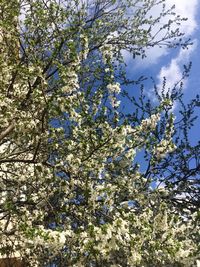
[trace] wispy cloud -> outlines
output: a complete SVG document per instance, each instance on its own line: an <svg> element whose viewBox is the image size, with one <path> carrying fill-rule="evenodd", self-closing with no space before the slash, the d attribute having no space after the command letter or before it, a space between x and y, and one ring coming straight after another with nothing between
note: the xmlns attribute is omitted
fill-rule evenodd
<svg viewBox="0 0 200 267"><path fill-rule="evenodd" d="M175 6L174 12L178 15L183 18L187 18L187 20L186 21L182 21L180 27L180 32L184 33L185 38L190 38L197 28L197 24L196 17L198 9L199 1L197 0L166 0L166 8L171 8L174 4ZM142 68L146 68L150 66L151 65L158 63L159 59L168 54L170 50L166 47L154 47L146 50L146 55L148 56L144 59L138 59L136 62L135 67ZM161 25L167 22L169 18L170 17L164 17L154 28L154 32L158 31ZM150 14L154 17L157 17L161 11L161 5L160 8L158 6L152 10ZM129 54L125 54L126 61L128 62L131 60L131 56ZM177 26L175 25L171 27L174 31ZM159 37L161 37L160 34Z"/></svg>
<svg viewBox="0 0 200 267"><path fill-rule="evenodd" d="M196 49L197 45L197 40L193 40L194 44L187 49L183 50L184 49L181 49L176 57L172 59L168 65L162 67L157 77L158 79L158 88L162 89L163 78L165 77L166 79L166 83L165 87L166 91L170 91L174 86L175 84L181 80L182 76L182 66L185 64L189 63L192 52ZM185 79L184 85L186 88L187 82Z"/></svg>
<svg viewBox="0 0 200 267"><path fill-rule="evenodd" d="M163 88L163 78L166 77L165 92L170 92L178 82L182 80L183 65L187 65L190 61L192 53L197 49L198 43L198 39L193 39L193 45L184 50L180 48L177 54L162 66L161 64L160 70L157 76L157 87L160 92ZM183 21L180 29L185 35L185 37L195 37L195 32L198 28L197 23L196 14L198 10L198 4L199 6L198 0L191 0L189 4L187 0L165 0L168 6L175 4L175 12L183 17L187 17L188 19L187 21ZM157 62L161 58L169 52L164 48L159 51L155 49L149 52L150 58L146 62L146 66L148 67L153 64ZM184 83L183 85L186 89L188 82L187 84L187 79L184 79ZM151 90L148 93L152 99L153 96ZM172 109L176 109L176 103L175 103ZM138 64L142 64L139 61Z"/></svg>
<svg viewBox="0 0 200 267"><path fill-rule="evenodd" d="M191 46L187 49L186 50L180 49L179 52L176 57L172 58L170 62L166 65L161 67L160 71L157 77L158 79L158 88L162 89L163 76L164 77L166 78L166 82L165 91L169 91L173 88L175 84L181 80L182 76L182 66L185 64L189 63L191 55L196 49L198 44L198 43L197 39L193 40L193 45ZM176 3L176 12L181 15L188 18L188 20L183 22L181 26L181 31L184 32L186 37L190 37L194 33L197 28L196 13L198 9L198 0L194 0L190 1L190 3L186 0L179 1L179 0L173 1L175 0L167 0L168 4ZM184 87L186 88L187 84L187 80L184 80Z"/></svg>
<svg viewBox="0 0 200 267"><path fill-rule="evenodd" d="M181 23L181 27L180 28L183 33L187 36L191 35L196 29L197 27L196 15L197 15L199 1L197 0L189 0L191 1L185 0L166 0L167 7L168 6L173 6L171 5L175 4L175 12L181 16L182 17L188 18L188 20L184 22Z"/></svg>

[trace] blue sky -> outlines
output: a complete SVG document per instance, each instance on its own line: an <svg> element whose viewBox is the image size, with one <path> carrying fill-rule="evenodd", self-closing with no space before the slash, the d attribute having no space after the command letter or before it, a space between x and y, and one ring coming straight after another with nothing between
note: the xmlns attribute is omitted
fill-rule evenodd
<svg viewBox="0 0 200 267"><path fill-rule="evenodd" d="M185 35L186 39L190 38L194 44L184 51L181 47L174 49L161 48L155 47L148 50L146 59L141 59L133 60L130 55L126 54L126 61L128 65L127 70L130 76L135 79L141 75L145 75L148 77L152 76L156 81L158 87L162 88L162 83L164 75L167 79L167 86L172 88L175 83L180 80L182 73L184 64L187 65L191 60L192 64L192 67L189 78L184 81L184 101L187 102L198 94L200 95L200 0L166 0L167 7L169 7L175 4L175 12L182 17L189 19L182 23L181 30ZM190 141L194 146L200 139L200 111L196 111L199 117L190 133ZM141 165L142 169L145 165L143 158L143 153L139 153L137 159ZM151 96L151 88L152 84L147 82L147 89L146 93ZM174 106L174 112L178 117L178 112L179 106ZM160 10L154 10L153 15L157 15ZM137 94L137 90L134 89L133 95ZM127 107L128 110L131 107ZM153 102L153 95L152 100Z"/></svg>
<svg viewBox="0 0 200 267"><path fill-rule="evenodd" d="M182 17L187 18L187 21L182 22L180 29L186 39L190 38L193 43L189 48L184 50L180 47L175 49L168 49L165 47L160 48L156 47L147 50L147 57L144 59L133 60L130 55L126 54L125 56L128 67L127 69L130 76L134 78L138 77L141 75L152 76L156 81L158 88L162 88L163 77L166 77L167 81L166 88L172 88L175 83L181 79L184 64L187 65L191 60L192 64L192 69L189 78L184 81L184 100L187 102L198 94L200 94L200 14L200 0L166 0L166 6L170 7L175 4L175 12ZM200 132L200 118L199 119L191 133L192 142L195 143L199 140L198 132ZM157 8L151 12L153 16L157 16L159 12L159 8ZM174 106L175 115L178 111L178 106ZM151 86L150 84L147 93L151 94ZM162 23L166 22L169 17L160 22ZM200 111L198 111L198 115L200 116ZM160 25L156 26L160 28Z"/></svg>

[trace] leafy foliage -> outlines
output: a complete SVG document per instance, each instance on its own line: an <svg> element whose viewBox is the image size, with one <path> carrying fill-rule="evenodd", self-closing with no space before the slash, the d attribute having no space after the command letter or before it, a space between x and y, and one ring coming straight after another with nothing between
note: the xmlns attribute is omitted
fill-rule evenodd
<svg viewBox="0 0 200 267"><path fill-rule="evenodd" d="M11 257L16 256L25 260L27 266L44 266L53 262L61 266L193 266L198 258L199 230L198 224L199 188L199 146L189 145L188 130L195 120L193 114L195 107L199 105L199 99L194 100L187 106L183 105L181 89L177 84L170 94L164 91L160 94L155 85L155 92L158 99L157 105L153 105L146 97L142 86L140 99L130 96L124 86L142 83L143 77L137 81L130 81L126 75L123 56L125 50L135 57L144 57L146 48L165 45L169 47L181 46L185 48L189 42L182 40L182 34L174 26L183 20L171 10L166 10L163 0L130 1L96 0L92 1L14 0L10 1L2 0L0 4L0 48L1 52L0 65L1 72L0 95L0 225L0 251L3 256ZM148 162L146 172L141 171L135 157L140 150L146 151L144 157ZM133 113L129 114L122 111L120 101L124 96L133 106ZM175 121L171 108L176 100L182 104L179 121ZM169 18L168 22L164 24L155 32L157 25L163 17ZM160 8L161 12L156 18L152 17L151 12L153 8ZM165 188L156 187L154 183L165 182ZM187 194L185 198L178 198L181 193ZM190 161L196 162L191 169ZM189 74L186 67L184 75Z"/></svg>

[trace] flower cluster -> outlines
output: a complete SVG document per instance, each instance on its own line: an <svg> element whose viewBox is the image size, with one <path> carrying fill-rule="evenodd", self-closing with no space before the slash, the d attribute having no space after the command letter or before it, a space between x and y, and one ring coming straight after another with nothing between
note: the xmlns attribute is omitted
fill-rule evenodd
<svg viewBox="0 0 200 267"><path fill-rule="evenodd" d="M198 242L196 237L199 230L198 221L198 213L185 214L177 209L170 200L163 197L170 192L163 193L151 187L152 177L150 164L145 174L135 162L138 151L145 150L155 161L153 167L157 166L165 155L175 149L173 142L174 120L171 116L159 135L159 125L165 105L171 105L170 101L165 101L157 108L148 113L128 115L119 111L121 86L119 77L121 72L115 71L117 64L122 62L120 51L126 48L130 51L140 51L136 41L143 34L139 43L144 44L145 32L136 24L146 21L146 16L155 1L138 1L145 4L131 23L124 14L126 7L136 8L134 3L124 0L115 5L114 1L100 1L89 8L84 1L52 1L35 1L30 5L30 1L24 0L23 5L27 6L23 27L19 27L19 31L13 28L17 7L6 0L1 0L0 7L4 12L3 21L0 25L0 49L2 53L0 60L1 77L0 82L0 255L6 257L18 257L23 259L27 265L33 267L46 266L50 263L66 266L145 266L192 266L197 263ZM160 138L160 143L155 137L157 133Z"/></svg>
<svg viewBox="0 0 200 267"><path fill-rule="evenodd" d="M174 131L174 117L171 113L171 118L170 116L169 120L166 125L165 137L161 140L159 144L155 147L153 152L155 156L158 160L163 158L168 153L169 153L173 152L176 148L175 144L173 142L172 138Z"/></svg>
<svg viewBox="0 0 200 267"><path fill-rule="evenodd" d="M157 159L161 159L168 153L173 152L176 148L176 147L172 141L171 140L167 140L163 139L156 147L154 150L154 154Z"/></svg>
<svg viewBox="0 0 200 267"><path fill-rule="evenodd" d="M119 83L116 83L112 84L108 84L107 89L108 89L110 93L114 93L119 94L121 91L120 84Z"/></svg>
<svg viewBox="0 0 200 267"><path fill-rule="evenodd" d="M114 51L113 50L114 48L112 44L103 44L105 45L101 46L100 51L101 51L104 63L106 64L110 62L112 60Z"/></svg>

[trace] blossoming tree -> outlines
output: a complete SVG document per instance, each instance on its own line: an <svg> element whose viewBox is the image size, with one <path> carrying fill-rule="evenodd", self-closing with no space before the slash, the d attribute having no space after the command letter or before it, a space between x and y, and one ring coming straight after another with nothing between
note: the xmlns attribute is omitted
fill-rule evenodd
<svg viewBox="0 0 200 267"><path fill-rule="evenodd" d="M2 0L0 4L0 48L1 52L0 65L1 72L0 91L0 254L11 259L15 254L24 261L27 266L47 266L50 262L62 266L192 266L198 260L198 196L194 194L198 191L197 178L191 181L187 178L184 187L192 193L191 201L184 203L177 200L177 189L180 194L181 178L176 174L177 166L174 159L184 161L185 155L181 145L185 139L175 138L177 133L171 108L174 102L182 99L178 89L171 94L157 94L160 103L153 107L141 94L140 103L129 97L125 85L137 83L128 79L125 72L123 56L126 50L135 57L140 56L145 57L145 48L165 45L172 47L179 45L186 46L187 42L181 40L182 34L173 26L181 22L181 18L173 13L173 9L167 10L163 1L155 0L124 1L106 0L81 1L55 0ZM136 109L133 114L123 113L119 103L123 96L127 97ZM140 150L144 150L148 165L145 172L141 171L135 157ZM187 126L193 121L192 114L182 112L184 120L176 124L187 135ZM190 168L183 173L186 178L199 172L199 164L192 172ZM155 18L150 15L155 8L160 8L160 14ZM157 25L164 16L167 20L156 33ZM166 188L157 188L154 183L163 182L165 177ZM190 112L199 103L197 98L189 107ZM190 157L193 155L191 146Z"/></svg>

